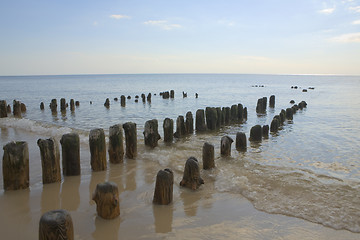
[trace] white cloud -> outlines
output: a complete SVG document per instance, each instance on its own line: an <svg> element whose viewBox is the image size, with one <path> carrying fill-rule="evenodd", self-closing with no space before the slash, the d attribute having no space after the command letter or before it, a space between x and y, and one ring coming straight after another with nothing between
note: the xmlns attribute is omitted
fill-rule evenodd
<svg viewBox="0 0 360 240"><path fill-rule="evenodd" d="M360 19L358 20L356 20L351 23L354 25L359 25L360 23Z"/></svg>
<svg viewBox="0 0 360 240"><path fill-rule="evenodd" d="M167 22L169 21L163 20L150 20L143 23L146 25L156 26L161 28L165 30L170 30L178 28L179 28L183 27L179 24L172 24Z"/></svg>
<svg viewBox="0 0 360 240"><path fill-rule="evenodd" d="M360 6L355 6L357 7L349 7L349 10L354 11L360 13Z"/></svg>
<svg viewBox="0 0 360 240"><path fill-rule="evenodd" d="M345 43L356 42L360 42L360 32L356 33L344 34L333 38L330 40L337 42Z"/></svg>
<svg viewBox="0 0 360 240"><path fill-rule="evenodd" d="M115 19L129 19L130 17L126 15L114 14L112 15L111 15L108 17Z"/></svg>
<svg viewBox="0 0 360 240"><path fill-rule="evenodd" d="M331 8L326 8L319 11L318 12L322 14L328 14L328 15L333 13L335 11L335 7Z"/></svg>

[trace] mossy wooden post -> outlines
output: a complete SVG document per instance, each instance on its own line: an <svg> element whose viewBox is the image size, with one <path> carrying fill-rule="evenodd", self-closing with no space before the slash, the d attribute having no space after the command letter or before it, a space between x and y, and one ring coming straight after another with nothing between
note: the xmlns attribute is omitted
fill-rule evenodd
<svg viewBox="0 0 360 240"><path fill-rule="evenodd" d="M191 111L190 111L186 113L186 118L185 123L186 133L189 134L193 134L194 130L194 125L193 116Z"/></svg>
<svg viewBox="0 0 360 240"><path fill-rule="evenodd" d="M52 99L50 104L50 108L53 113L56 112L57 112L57 100L56 99Z"/></svg>
<svg viewBox="0 0 360 240"><path fill-rule="evenodd" d="M103 182L105 183L101 183L97 184L96 189L93 195L92 199L96 202L97 208L96 207L97 213L101 218L108 219L113 219L119 216L120 215L119 198L118 186L115 183L111 182Z"/></svg>
<svg viewBox="0 0 360 240"><path fill-rule="evenodd" d="M93 171L101 171L106 170L107 166L106 155L106 146L104 130L102 128L98 128L90 131L89 138L89 142L91 157L91 167Z"/></svg>
<svg viewBox="0 0 360 240"><path fill-rule="evenodd" d="M231 113L230 118L230 122L233 123L237 123L238 121L238 106L236 105L232 105L230 111Z"/></svg>
<svg viewBox="0 0 360 240"><path fill-rule="evenodd" d="M253 141L261 141L262 139L262 127L260 125L256 125L252 127L250 131L250 139L248 140Z"/></svg>
<svg viewBox="0 0 360 240"><path fill-rule="evenodd" d="M19 101L13 100L13 113L14 117L22 118L21 117L21 102Z"/></svg>
<svg viewBox="0 0 360 240"><path fill-rule="evenodd" d="M75 104L74 99L70 99L70 109L72 112L75 111Z"/></svg>
<svg viewBox="0 0 360 240"><path fill-rule="evenodd" d="M209 143L205 142L203 146L202 152L203 168L203 169L207 170L210 169L215 168L215 163L214 158L215 160L214 153L214 145L213 145Z"/></svg>
<svg viewBox="0 0 360 240"><path fill-rule="evenodd" d="M184 118L181 114L180 117L179 115L176 121L176 132L174 133L174 137L176 138L180 138L185 136L186 134L186 129L185 125Z"/></svg>
<svg viewBox="0 0 360 240"><path fill-rule="evenodd" d="M109 147L108 151L109 155L109 161L114 164L123 162L124 151L123 140L123 135L122 126L121 124L117 124L112 126L109 128Z"/></svg>
<svg viewBox="0 0 360 240"><path fill-rule="evenodd" d="M146 121L144 128L144 133L143 131L144 137L145 145L151 147L151 148L155 148L158 144L158 140L161 139L161 138L158 132L158 121L155 119L150 120Z"/></svg>
<svg viewBox="0 0 360 240"><path fill-rule="evenodd" d="M263 125L262 130L262 135L264 138L268 138L269 134L269 125Z"/></svg>
<svg viewBox="0 0 360 240"><path fill-rule="evenodd" d="M243 115L244 109L242 104L240 102L237 106L238 110L237 108L238 118L238 119L241 123L243 120Z"/></svg>
<svg viewBox="0 0 360 240"><path fill-rule="evenodd" d="M137 155L137 137L136 124L132 122L128 122L124 124L123 123L123 127L125 132L125 139L126 149L125 153L126 157L130 159L134 159Z"/></svg>
<svg viewBox="0 0 360 240"><path fill-rule="evenodd" d="M291 108L287 108L286 111L286 119L291 120L293 120L293 109Z"/></svg>
<svg viewBox="0 0 360 240"><path fill-rule="evenodd" d="M270 132L275 133L278 131L279 127L279 125L280 125L278 120L277 118L273 118L273 119L270 126Z"/></svg>
<svg viewBox="0 0 360 240"><path fill-rule="evenodd" d="M224 156L231 156L231 144L233 143L233 139L231 137L227 136L223 136L221 139L221 155Z"/></svg>
<svg viewBox="0 0 360 240"><path fill-rule="evenodd" d="M61 98L60 101L60 108L61 112L67 111L66 110L66 102L65 98Z"/></svg>
<svg viewBox="0 0 360 240"><path fill-rule="evenodd" d="M0 103L0 118L4 118L8 116L7 113L7 105L6 100L1 100Z"/></svg>
<svg viewBox="0 0 360 240"><path fill-rule="evenodd" d="M198 109L196 112L196 117L195 128L197 132L202 132L206 131L207 127L206 129L205 118L205 114L203 109Z"/></svg>
<svg viewBox="0 0 360 240"><path fill-rule="evenodd" d="M216 108L210 107L206 107L205 114L206 112L206 125L209 130L216 130L217 122L217 112Z"/></svg>
<svg viewBox="0 0 360 240"><path fill-rule="evenodd" d="M180 186L189 188L193 190L195 190L199 188L201 184L204 184L204 182L200 175L200 170L198 160L194 157L190 157L186 162L182 181L180 182Z"/></svg>
<svg viewBox="0 0 360 240"><path fill-rule="evenodd" d="M73 176L80 175L81 171L80 164L80 144L79 135L76 133L70 133L68 134L64 134L61 139L60 141L62 148L62 157L63 175L66 176Z"/></svg>
<svg viewBox="0 0 360 240"><path fill-rule="evenodd" d="M247 143L246 134L242 132L237 132L236 137L236 149L239 151L246 151L247 147Z"/></svg>
<svg viewBox="0 0 360 240"><path fill-rule="evenodd" d="M39 146L41 155L42 173L42 178L43 184L58 182L62 181L61 180L60 157L60 153L58 144L54 138L50 138L48 139L38 139L37 144Z"/></svg>
<svg viewBox="0 0 360 240"><path fill-rule="evenodd" d="M14 142L10 142L3 147L4 152L3 157L3 161L2 165L3 169L3 175L4 191L11 190L25 189L29 187L29 155L28 146L27 142L22 141Z"/></svg>
<svg viewBox="0 0 360 240"><path fill-rule="evenodd" d="M124 107L126 106L126 99L125 95L121 95L120 100L121 98L121 106Z"/></svg>
<svg viewBox="0 0 360 240"><path fill-rule="evenodd" d="M173 199L173 189L174 177L173 172L169 169L166 169L158 171L156 178L155 190L154 192L153 203L161 205L167 205L171 203Z"/></svg>
<svg viewBox="0 0 360 240"><path fill-rule="evenodd" d="M275 95L271 95L269 101L269 106L270 108L274 108L275 106Z"/></svg>
<svg viewBox="0 0 360 240"><path fill-rule="evenodd" d="M44 213L40 219L39 226L39 240L74 240L74 232L72 219L69 213L65 210L55 210Z"/></svg>
<svg viewBox="0 0 360 240"><path fill-rule="evenodd" d="M164 142L169 143L171 143L173 140L173 129L174 125L173 120L169 118L165 118L163 124L164 138Z"/></svg>

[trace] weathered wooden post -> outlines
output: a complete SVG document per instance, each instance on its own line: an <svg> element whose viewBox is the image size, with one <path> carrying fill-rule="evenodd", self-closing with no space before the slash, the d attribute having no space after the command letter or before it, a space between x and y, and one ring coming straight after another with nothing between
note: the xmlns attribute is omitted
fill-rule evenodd
<svg viewBox="0 0 360 240"><path fill-rule="evenodd" d="M302 109L307 107L307 103L305 101L301 101L298 105L299 109Z"/></svg>
<svg viewBox="0 0 360 240"><path fill-rule="evenodd" d="M262 135L264 138L268 138L269 134L269 125L263 125L262 130Z"/></svg>
<svg viewBox="0 0 360 240"><path fill-rule="evenodd" d="M124 107L126 106L126 99L125 95L121 95L120 100L121 98L121 106Z"/></svg>
<svg viewBox="0 0 360 240"><path fill-rule="evenodd" d="M19 101L13 100L13 113L14 117L20 117L21 119L21 102Z"/></svg>
<svg viewBox="0 0 360 240"><path fill-rule="evenodd" d="M112 126L109 128L109 146L108 150L109 156L109 161L112 163L119 163L123 162L124 151L123 140L123 135L122 126L121 124L117 124Z"/></svg>
<svg viewBox="0 0 360 240"><path fill-rule="evenodd" d="M171 90L170 93L170 98L174 98L174 90Z"/></svg>
<svg viewBox="0 0 360 240"><path fill-rule="evenodd" d="M65 111L66 111L66 102L65 98L61 98L60 101L60 108L62 112Z"/></svg>
<svg viewBox="0 0 360 240"><path fill-rule="evenodd" d="M3 147L4 152L3 157L3 175L4 191L11 190L25 189L29 187L29 155L28 146L27 142L22 141L14 142L10 142Z"/></svg>
<svg viewBox="0 0 360 240"><path fill-rule="evenodd" d="M203 146L202 156L203 164L203 169L207 170L213 168L215 168L214 155L214 145L213 145L209 143L205 142Z"/></svg>
<svg viewBox="0 0 360 240"><path fill-rule="evenodd" d="M155 119L150 120L146 121L144 128L144 133L143 131L144 137L145 145L151 147L151 148L155 148L158 144L158 140L161 139L161 138L158 132L158 121Z"/></svg>
<svg viewBox="0 0 360 240"><path fill-rule="evenodd" d="M263 97L263 102L262 100L263 106L263 111L266 112L267 104L267 97Z"/></svg>
<svg viewBox="0 0 360 240"><path fill-rule="evenodd" d="M222 107L221 114L221 124L222 126L225 125L225 118L226 112L225 107Z"/></svg>
<svg viewBox="0 0 360 240"><path fill-rule="evenodd" d="M62 181L61 180L60 157L60 153L58 144L54 138L50 138L48 139L38 139L37 144L39 146L41 155L42 171L42 178L43 184L58 182Z"/></svg>
<svg viewBox="0 0 360 240"><path fill-rule="evenodd" d="M209 130L216 130L217 120L217 112L216 108L210 107L206 107L205 114L206 112L206 125Z"/></svg>
<svg viewBox="0 0 360 240"><path fill-rule="evenodd" d="M54 112L52 113L57 112L57 100L56 99L52 99L50 105L51 111Z"/></svg>
<svg viewBox="0 0 360 240"><path fill-rule="evenodd" d="M185 123L186 133L189 134L193 134L194 130L193 116L191 111L190 111L186 113L186 118Z"/></svg>
<svg viewBox="0 0 360 240"><path fill-rule="evenodd" d="M269 101L269 106L270 108L274 108L275 106L275 95L271 95Z"/></svg>
<svg viewBox="0 0 360 240"><path fill-rule="evenodd" d="M75 111L75 104L74 99L70 99L70 109L72 112Z"/></svg>
<svg viewBox="0 0 360 240"><path fill-rule="evenodd" d="M233 143L233 139L231 137L227 136L223 136L221 139L221 155L224 156L230 156L231 154L231 144Z"/></svg>
<svg viewBox="0 0 360 240"><path fill-rule="evenodd" d="M132 159L134 159L137 155L137 139L136 124L132 122L128 122L124 124L123 123L123 127L125 132L126 153L125 154L127 158Z"/></svg>
<svg viewBox="0 0 360 240"><path fill-rule="evenodd" d="M1 100L0 103L0 118L8 117L7 116L7 105L6 100Z"/></svg>
<svg viewBox="0 0 360 240"><path fill-rule="evenodd" d="M196 190L202 184L204 184L204 182L200 175L200 170L198 160L194 157L190 157L186 162L182 181L180 182L180 186L189 188L193 190Z"/></svg>
<svg viewBox="0 0 360 240"><path fill-rule="evenodd" d="M76 107L80 106L80 102L79 101L75 101L75 106L78 106Z"/></svg>
<svg viewBox="0 0 360 240"><path fill-rule="evenodd" d="M20 103L21 108L20 106L21 110L22 114L23 113L27 111L26 106L24 103Z"/></svg>
<svg viewBox="0 0 360 240"><path fill-rule="evenodd" d="M147 101L150 102L151 102L151 97L152 97L151 93L148 93L147 97Z"/></svg>
<svg viewBox="0 0 360 240"><path fill-rule="evenodd" d="M76 133L70 133L68 134L64 134L61 139L60 141L62 148L62 157L63 175L68 176L73 176L80 175L81 171L80 164L80 144L79 135Z"/></svg>
<svg viewBox="0 0 360 240"><path fill-rule="evenodd" d="M11 112L11 107L9 103L7 106L7 113L10 114Z"/></svg>
<svg viewBox="0 0 360 240"><path fill-rule="evenodd" d="M146 97L144 93L142 95L141 93L142 101L144 104L146 101Z"/></svg>
<svg viewBox="0 0 360 240"><path fill-rule="evenodd" d="M40 104L40 110L44 110L45 106L44 108L44 103L42 101Z"/></svg>
<svg viewBox="0 0 360 240"><path fill-rule="evenodd" d="M111 182L103 182L105 183L101 183L97 184L96 189L93 195L93 199L96 203L97 207L96 209L99 216L105 219L113 219L119 216L120 215L119 198L118 186L115 183Z"/></svg>
<svg viewBox="0 0 360 240"><path fill-rule="evenodd" d="M248 114L247 107L244 107L243 116L243 118L246 122Z"/></svg>
<svg viewBox="0 0 360 240"><path fill-rule="evenodd" d="M237 132L236 137L236 149L239 151L246 151L247 147L247 143L246 134L242 132Z"/></svg>
<svg viewBox="0 0 360 240"><path fill-rule="evenodd" d="M163 124L164 138L164 142L169 143L171 143L173 140L173 124L174 126L173 120L169 118L165 118Z"/></svg>
<svg viewBox="0 0 360 240"><path fill-rule="evenodd" d="M261 141L262 139L262 127L260 125L256 125L252 127L250 131L250 139L248 140L253 141Z"/></svg>
<svg viewBox="0 0 360 240"><path fill-rule="evenodd" d="M202 132L206 131L205 117L204 110L202 109L198 109L196 112L196 119L195 128L197 132Z"/></svg>
<svg viewBox="0 0 360 240"><path fill-rule="evenodd" d="M280 119L280 125L284 125L283 124L285 121L286 117L286 113L284 109L282 109L279 115Z"/></svg>
<svg viewBox="0 0 360 240"><path fill-rule="evenodd" d="M241 123L243 120L243 115L244 109L242 104L240 102L237 106L238 108L237 112L238 114L238 119Z"/></svg>
<svg viewBox="0 0 360 240"><path fill-rule="evenodd" d="M220 107L216 107L217 117L216 128L219 129L221 129L219 128L223 125L222 120L222 112Z"/></svg>
<svg viewBox="0 0 360 240"><path fill-rule="evenodd" d="M173 190L174 176L172 171L171 170L167 168L168 169L161 170L157 173L156 180L154 195L153 199L153 203L163 205L167 205L171 203L173 199Z"/></svg>
<svg viewBox="0 0 360 240"><path fill-rule="evenodd" d="M266 108L263 107L267 104L265 103L264 102L264 98L259 98L261 99L258 99L256 110L257 113L264 113L266 109Z"/></svg>
<svg viewBox="0 0 360 240"><path fill-rule="evenodd" d="M226 107L224 108L225 116L225 125L229 125L230 124L231 116L231 111L230 107Z"/></svg>
<svg viewBox="0 0 360 240"><path fill-rule="evenodd" d="M230 122L233 123L237 123L238 121L238 106L236 105L232 105L231 108L230 113L231 111Z"/></svg>
<svg viewBox="0 0 360 240"><path fill-rule="evenodd" d="M185 136L186 134L186 129L185 125L184 118L181 114L180 117L179 115L176 121L176 132L174 133L174 137L176 138L180 138Z"/></svg>
<svg viewBox="0 0 360 240"><path fill-rule="evenodd" d="M55 210L44 213L40 219L39 226L39 240L74 240L74 232L72 219L69 213L65 210Z"/></svg>
<svg viewBox="0 0 360 240"><path fill-rule="evenodd" d="M287 108L286 111L286 119L291 120L293 120L293 109L291 108Z"/></svg>
<svg viewBox="0 0 360 240"><path fill-rule="evenodd" d="M105 107L108 108L110 107L110 102L109 98L107 98L104 104Z"/></svg>
<svg viewBox="0 0 360 240"><path fill-rule="evenodd" d="M106 156L106 146L104 130L101 128L96 128L98 129L93 129L90 131L89 138L89 142L91 157L91 167L93 171L101 171L106 170L107 165Z"/></svg>
<svg viewBox="0 0 360 240"><path fill-rule="evenodd" d="M274 133L276 133L278 130L280 125L278 119L279 118L276 118L274 117L271 123L270 127L270 131Z"/></svg>

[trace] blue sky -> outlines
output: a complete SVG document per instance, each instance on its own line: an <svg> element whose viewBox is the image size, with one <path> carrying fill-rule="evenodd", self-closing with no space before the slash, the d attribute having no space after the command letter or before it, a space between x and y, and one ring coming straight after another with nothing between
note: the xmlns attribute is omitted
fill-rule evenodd
<svg viewBox="0 0 360 240"><path fill-rule="evenodd" d="M142 73L234 73L289 74L360 74L360 0L337 0L331 1L303 0L299 1L291 0L206 0L173 0L169 1L143 0L120 1L110 0L97 1L85 0L54 0L50 1L26 0L5 0L0 2L0 75L85 74Z"/></svg>

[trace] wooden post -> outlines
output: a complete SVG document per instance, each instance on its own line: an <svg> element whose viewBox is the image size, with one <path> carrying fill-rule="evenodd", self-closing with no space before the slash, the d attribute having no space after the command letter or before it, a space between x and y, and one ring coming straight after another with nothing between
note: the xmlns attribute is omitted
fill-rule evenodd
<svg viewBox="0 0 360 240"><path fill-rule="evenodd" d="M244 119L246 122L248 114L247 107L244 107L243 117L243 121Z"/></svg>
<svg viewBox="0 0 360 240"><path fill-rule="evenodd" d="M79 101L75 101L75 105L76 107L80 106L80 102Z"/></svg>
<svg viewBox="0 0 360 240"><path fill-rule="evenodd" d="M216 130L217 122L217 112L216 108L210 107L206 107L206 111L205 109L206 115L206 125L209 130Z"/></svg>
<svg viewBox="0 0 360 240"><path fill-rule="evenodd" d="M6 100L1 100L0 103L0 118L8 117L7 116L7 105Z"/></svg>
<svg viewBox="0 0 360 240"><path fill-rule="evenodd" d="M243 120L243 115L244 109L242 104L240 102L237 106L238 108L237 112L238 114L238 119L241 123Z"/></svg>
<svg viewBox="0 0 360 240"><path fill-rule="evenodd" d="M112 182L104 182L106 183L101 183L97 184L96 189L93 195L93 199L96 203L97 207L96 209L99 216L105 219L113 219L119 216L120 214L119 199L119 195L118 188L116 184Z"/></svg>
<svg viewBox="0 0 360 240"><path fill-rule="evenodd" d="M224 108L225 118L225 125L229 125L230 124L231 116L231 111L230 107L226 107Z"/></svg>
<svg viewBox="0 0 360 240"><path fill-rule="evenodd" d="M223 136L221 139L221 155L224 156L231 156L231 144L233 143L233 139L231 137L227 136Z"/></svg>
<svg viewBox="0 0 360 240"><path fill-rule="evenodd" d="M286 113L284 109L282 109L279 115L280 119L280 125L283 125L285 121L286 117Z"/></svg>
<svg viewBox="0 0 360 240"><path fill-rule="evenodd" d="M221 129L219 128L223 125L222 122L222 116L223 118L222 112L220 107L216 107L217 117L216 128L219 129Z"/></svg>
<svg viewBox="0 0 360 240"><path fill-rule="evenodd" d="M54 112L52 113L57 112L57 100L56 99L52 99L50 105L51 111Z"/></svg>
<svg viewBox="0 0 360 240"><path fill-rule="evenodd" d="M247 143L246 134L242 132L237 132L236 137L236 149L239 151L246 151L247 147Z"/></svg>
<svg viewBox="0 0 360 240"><path fill-rule="evenodd" d="M109 161L112 163L119 163L123 162L124 151L123 140L123 135L122 126L121 124L117 124L112 126L109 128L109 147L108 151L109 155Z"/></svg>
<svg viewBox="0 0 360 240"><path fill-rule="evenodd" d="M194 130L193 116L191 111L190 111L186 113L186 118L185 125L186 133L189 134L193 134Z"/></svg>
<svg viewBox="0 0 360 240"><path fill-rule="evenodd" d="M161 138L158 132L158 121L155 119L151 120L146 121L144 128L144 133L143 131L144 137L145 145L151 147L151 148L155 148L158 144L158 140L161 139Z"/></svg>
<svg viewBox="0 0 360 240"><path fill-rule="evenodd" d="M61 139L60 141L62 148L62 157L63 175L66 176L73 176L80 175L81 171L80 164L80 144L79 135L76 133L70 133L68 134L64 134Z"/></svg>
<svg viewBox="0 0 360 240"><path fill-rule="evenodd" d="M126 152L125 154L127 158L132 159L134 159L137 155L137 137L136 124L132 122L126 122L128 123L123 124L123 126L125 133Z"/></svg>
<svg viewBox="0 0 360 240"><path fill-rule="evenodd" d="M97 128L99 129L94 129L90 131L89 138L89 142L91 157L91 167L93 171L101 171L106 170L107 166L106 155L106 146L104 130L101 128Z"/></svg>
<svg viewBox="0 0 360 240"><path fill-rule="evenodd" d="M171 90L170 93L170 98L174 98L174 90Z"/></svg>
<svg viewBox="0 0 360 240"><path fill-rule="evenodd" d="M21 108L20 106L21 110L22 114L23 113L27 111L26 107L27 106L23 103L20 104Z"/></svg>
<svg viewBox="0 0 360 240"><path fill-rule="evenodd" d="M156 182L153 200L153 203L163 205L167 205L171 203L173 199L173 189L174 177L173 172L169 169L163 169L165 170L161 170L157 173Z"/></svg>
<svg viewBox="0 0 360 240"><path fill-rule="evenodd" d="M209 143L205 142L203 146L202 158L203 162L203 169L207 170L208 169L215 168L214 155L214 145L213 145Z"/></svg>
<svg viewBox="0 0 360 240"><path fill-rule="evenodd" d="M19 101L13 100L13 113L14 117L18 117L21 118L21 102Z"/></svg>
<svg viewBox="0 0 360 240"><path fill-rule="evenodd" d="M252 127L250 131L250 139L248 140L253 141L261 141L262 139L262 127L260 125L256 125Z"/></svg>
<svg viewBox="0 0 360 240"><path fill-rule="evenodd" d="M271 95L269 101L269 106L270 108L274 108L275 106L275 95Z"/></svg>
<svg viewBox="0 0 360 240"><path fill-rule="evenodd" d="M176 121L176 132L174 133L174 137L176 138L180 138L185 136L186 134L186 130L185 126L184 117L180 115L180 117L179 115Z"/></svg>
<svg viewBox="0 0 360 240"><path fill-rule="evenodd" d="M164 138L164 142L169 143L171 143L173 140L173 124L174 126L173 120L169 118L165 118L163 124Z"/></svg>
<svg viewBox="0 0 360 240"><path fill-rule="evenodd" d="M279 125L279 123L278 119L274 117L271 123L270 127L270 131L274 133L276 133L278 131L280 123Z"/></svg>
<svg viewBox="0 0 360 240"><path fill-rule="evenodd" d="M7 113L10 114L11 112L11 107L9 103L7 106Z"/></svg>
<svg viewBox="0 0 360 240"><path fill-rule="evenodd" d="M42 178L43 184L58 182L62 181L61 180L60 157L60 153L58 144L54 138L50 138L48 139L38 139L37 144L39 146L41 155L42 171Z"/></svg>
<svg viewBox="0 0 360 240"><path fill-rule="evenodd" d="M269 134L269 125L263 125L262 130L262 135L264 138L268 138Z"/></svg>
<svg viewBox="0 0 360 240"><path fill-rule="evenodd" d="M75 104L74 99L70 99L70 109L72 112L75 111Z"/></svg>
<svg viewBox="0 0 360 240"><path fill-rule="evenodd" d="M121 95L120 99L121 97L121 106L124 107L126 106L126 99L125 95Z"/></svg>
<svg viewBox="0 0 360 240"><path fill-rule="evenodd" d="M11 190L25 189L29 187L29 155L28 146L27 142L22 141L17 142L13 141L14 142L10 142L3 147L4 152L3 157L3 175L4 191Z"/></svg>
<svg viewBox="0 0 360 240"><path fill-rule="evenodd" d="M204 182L200 175L200 170L199 166L198 161L195 157L190 157L186 162L184 172L182 181L180 182L180 186L189 188L193 190L196 190L202 184L204 184Z"/></svg>
<svg viewBox="0 0 360 240"><path fill-rule="evenodd" d="M205 117L204 110L202 109L198 109L196 112L196 119L195 128L197 132L202 132L206 131Z"/></svg>
<svg viewBox="0 0 360 240"><path fill-rule="evenodd" d="M110 102L109 98L107 98L104 104L105 107L108 108L110 107Z"/></svg>
<svg viewBox="0 0 360 240"><path fill-rule="evenodd" d="M230 122L233 123L237 123L238 121L238 106L236 105L232 105L231 108L230 112L231 112L230 118Z"/></svg>
<svg viewBox="0 0 360 240"><path fill-rule="evenodd" d="M150 102L151 102L151 97L152 97L151 93L148 93L147 97L147 101Z"/></svg>
<svg viewBox="0 0 360 240"><path fill-rule="evenodd" d="M293 120L293 109L291 108L287 108L286 111L286 119L291 120Z"/></svg>
<svg viewBox="0 0 360 240"><path fill-rule="evenodd" d="M65 98L61 98L60 101L60 106L61 112L66 111L66 102Z"/></svg>
<svg viewBox="0 0 360 240"><path fill-rule="evenodd" d="M39 240L74 240L74 232L72 219L69 213L65 210L55 210L44 213L40 219L39 226Z"/></svg>

